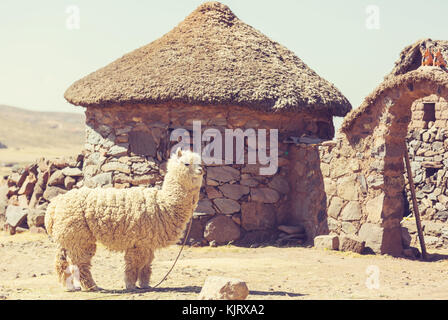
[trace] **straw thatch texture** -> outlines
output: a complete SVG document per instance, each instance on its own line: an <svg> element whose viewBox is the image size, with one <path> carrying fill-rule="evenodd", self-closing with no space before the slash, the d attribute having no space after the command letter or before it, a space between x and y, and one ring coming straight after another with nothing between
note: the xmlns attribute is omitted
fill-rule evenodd
<svg viewBox="0 0 448 320"><path fill-rule="evenodd" d="M406 73L410 71L415 70L421 66L422 58L421 52L426 50L427 48L431 49L435 52L440 49L443 56L446 61L448 61L448 41L444 40L432 40L428 38L420 40L406 47L401 51L399 59L395 62L395 66L390 74L385 77L385 79Z"/></svg>
<svg viewBox="0 0 448 320"><path fill-rule="evenodd" d="M413 88L422 85L431 86L435 93L441 93L442 89L446 93L448 90L448 73L445 71L437 67L421 67L416 70L411 71L401 75L389 77L374 90L371 94L366 97L361 106L351 111L344 119L341 129L342 132L349 132L357 118L358 118L380 99L388 90L396 89L400 89L402 90L401 94L412 94Z"/></svg>
<svg viewBox="0 0 448 320"><path fill-rule="evenodd" d="M282 111L322 111L337 116L343 116L352 109L349 101L330 83L320 77L289 50L268 38L258 31L237 18L228 7L217 2L210 2L201 5L174 29L159 39L126 55L112 63L74 83L65 93L65 97L71 104L86 106L105 106L109 104L142 103L154 104L172 101L203 105L238 105L269 112Z"/></svg>

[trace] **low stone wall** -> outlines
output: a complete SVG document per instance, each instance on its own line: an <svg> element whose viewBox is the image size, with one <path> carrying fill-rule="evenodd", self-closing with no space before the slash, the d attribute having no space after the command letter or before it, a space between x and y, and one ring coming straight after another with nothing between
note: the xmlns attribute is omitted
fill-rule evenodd
<svg viewBox="0 0 448 320"><path fill-rule="evenodd" d="M40 228L44 227L44 223L43 218L45 214L45 210L51 200L58 195L65 193L74 188L78 188L84 186L82 170L84 156L81 154L75 157L48 159L42 158L35 162L23 168L18 169L5 179L1 188L4 191L0 193L0 228L5 228L6 217L5 216L7 209L14 215L22 215L24 219L20 217L13 217L18 224L13 224L11 232L15 232L16 227L35 227Z"/></svg>

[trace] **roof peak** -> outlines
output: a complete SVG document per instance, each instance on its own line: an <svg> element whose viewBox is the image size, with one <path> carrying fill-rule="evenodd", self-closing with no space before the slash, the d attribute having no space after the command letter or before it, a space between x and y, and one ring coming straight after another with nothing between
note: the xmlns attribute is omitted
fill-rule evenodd
<svg viewBox="0 0 448 320"><path fill-rule="evenodd" d="M228 6L216 1L209 1L211 2L206 2L202 4L194 10L191 14L187 16L183 22L191 22L191 20L203 20L203 19L207 20L211 19L232 26L235 19L239 19L236 16Z"/></svg>
<svg viewBox="0 0 448 320"><path fill-rule="evenodd" d="M238 105L268 112L288 111L292 112L317 111L343 117L351 108L349 101L330 83L320 77L292 52L242 21L225 5L219 2L205 2L198 7L173 29L160 38L127 54L106 66L76 82L66 91L65 98L73 104L87 106L104 106L112 104L134 104L139 103L156 104L171 101L200 105Z"/></svg>
<svg viewBox="0 0 448 320"><path fill-rule="evenodd" d="M213 10L220 11L224 11L232 13L232 12L228 6L217 1L207 1L198 6L196 10L194 11L206 11Z"/></svg>

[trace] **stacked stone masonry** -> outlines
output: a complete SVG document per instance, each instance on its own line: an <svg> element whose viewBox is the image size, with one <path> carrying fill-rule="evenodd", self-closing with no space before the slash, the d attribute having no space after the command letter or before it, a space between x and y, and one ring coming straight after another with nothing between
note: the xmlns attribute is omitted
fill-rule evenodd
<svg viewBox="0 0 448 320"><path fill-rule="evenodd" d="M448 133L446 126L447 104L442 98L432 96L413 101L404 99L400 101L401 92L395 92L389 93L394 99L378 99L375 105L363 113L349 133L341 132L334 143L320 146L321 170L325 187L328 229L330 234L345 235L356 235L366 242L366 246L375 252L385 252L399 255L402 251L410 246L419 246L414 218L403 219L413 210L403 159L406 148L404 142L406 140L411 163L426 243L428 247L448 247L448 234L446 193L448 152L446 140ZM426 103L435 103L435 120L422 119L425 115L422 111ZM411 106L406 108L400 106L401 104Z"/></svg>
<svg viewBox="0 0 448 320"><path fill-rule="evenodd" d="M120 107L87 108L86 144L83 153L74 158L49 160L43 159L11 174L3 183L8 206L43 210L52 198L73 188L88 187L119 188L161 186L170 149L176 142L170 141L170 133L177 128L185 128L192 134L192 120L201 120L202 130L212 127L224 133L226 129L279 129L279 159L277 172L270 176L259 175L260 165L243 164L207 165L198 207L194 215L189 243L195 245L218 245L230 243L250 244L276 240L279 244L292 239L297 243L311 242L318 235L358 236L374 252L401 252L404 247L419 246L414 219L402 219L413 212L403 161L406 139L426 243L430 247L448 247L448 197L446 193L448 177L448 127L448 103L442 98L431 96L413 102L411 108L394 108L390 102L382 100L380 107L368 109L358 120L358 124L349 135L341 132L336 140L316 144L284 143L289 137L316 136L326 139L333 131L329 117L305 114L297 115L269 115L237 108L212 108L205 112L203 107L186 106L172 111L173 105ZM326 131L315 124L328 124ZM295 232L283 225L295 226Z"/></svg>
<svg viewBox="0 0 448 320"><path fill-rule="evenodd" d="M84 156L80 154L75 157L51 159L42 158L23 168L16 168L13 173L0 181L0 229L9 228L11 233L14 234L17 228L30 228L35 227L37 232L44 232L44 217L46 208L48 204L53 198L74 188L78 188L84 185L82 169L83 165ZM4 224L10 219L16 223Z"/></svg>
<svg viewBox="0 0 448 320"><path fill-rule="evenodd" d="M412 120L409 126L407 140L408 149L418 205L425 237L425 243L430 247L448 247L448 199L447 192L448 170L448 104L443 98L432 95L415 102L412 106ZM405 236L411 245L418 246L417 230L411 224L416 222L411 220L404 223L410 235ZM413 216L412 202L407 177L405 177L406 187L405 215Z"/></svg>
<svg viewBox="0 0 448 320"><path fill-rule="evenodd" d="M235 243L250 244L269 241L290 239L302 244L315 222L309 221L306 236L304 232L294 235L288 234L277 229L282 224L296 225L307 222L296 212L291 212L290 193L297 188L302 188L303 179L293 179L290 170L298 170L311 176L308 166L312 166L314 172L318 173L319 161L317 147L309 154L307 150L297 151L295 146L282 142L290 136L299 137L305 135L327 139L332 137L334 130L330 115L305 113L269 114L235 106L217 107L207 107L171 104L148 106L147 105L113 106L105 108L88 108L86 112L87 132L83 168L84 184L89 187L106 187L125 188L133 186L158 186L162 184L169 153L176 141L170 141L171 132L175 129L182 128L188 130L193 139L193 121L200 121L202 134L206 129L217 128L223 137L223 155L225 151L224 142L225 129L267 129L267 146L265 152L269 156L269 129L278 129L279 150L278 169L274 175L260 175L261 164L249 164L247 157L248 145L245 143L245 158L243 164L238 164L235 158L232 164L207 164L198 207L193 218L193 223L189 243L194 245ZM307 209L315 208L314 201L307 192L313 192L314 179L306 189L301 191L300 198L293 201L307 202ZM319 194L315 201L323 201L323 195Z"/></svg>

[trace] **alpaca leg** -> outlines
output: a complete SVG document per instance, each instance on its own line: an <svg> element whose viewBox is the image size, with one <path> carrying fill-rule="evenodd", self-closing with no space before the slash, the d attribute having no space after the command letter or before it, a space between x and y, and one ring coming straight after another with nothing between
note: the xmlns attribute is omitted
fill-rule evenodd
<svg viewBox="0 0 448 320"><path fill-rule="evenodd" d="M149 288L149 282L151 274L151 264L154 258L154 253L153 251L149 251L149 256L146 263L139 271L138 279L139 281L139 287L143 289L145 288Z"/></svg>
<svg viewBox="0 0 448 320"><path fill-rule="evenodd" d="M68 255L71 261L73 266L72 270L74 271L75 277L79 277L79 281L82 289L85 291L94 291L98 289L92 276L90 271L91 265L91 260L94 255L96 251L96 245L93 241L93 243L85 243L81 247L78 243L78 247L68 250Z"/></svg>
<svg viewBox="0 0 448 320"><path fill-rule="evenodd" d="M136 282L138 278L140 271L146 264L148 260L148 253L146 249L136 247L126 250L125 255L125 281L126 289L131 290L136 289Z"/></svg>
<svg viewBox="0 0 448 320"><path fill-rule="evenodd" d="M58 251L56 255L55 262L55 271L59 281L65 288L70 275L67 271L68 271L69 264L67 260L66 251L66 249L62 248L58 248Z"/></svg>

